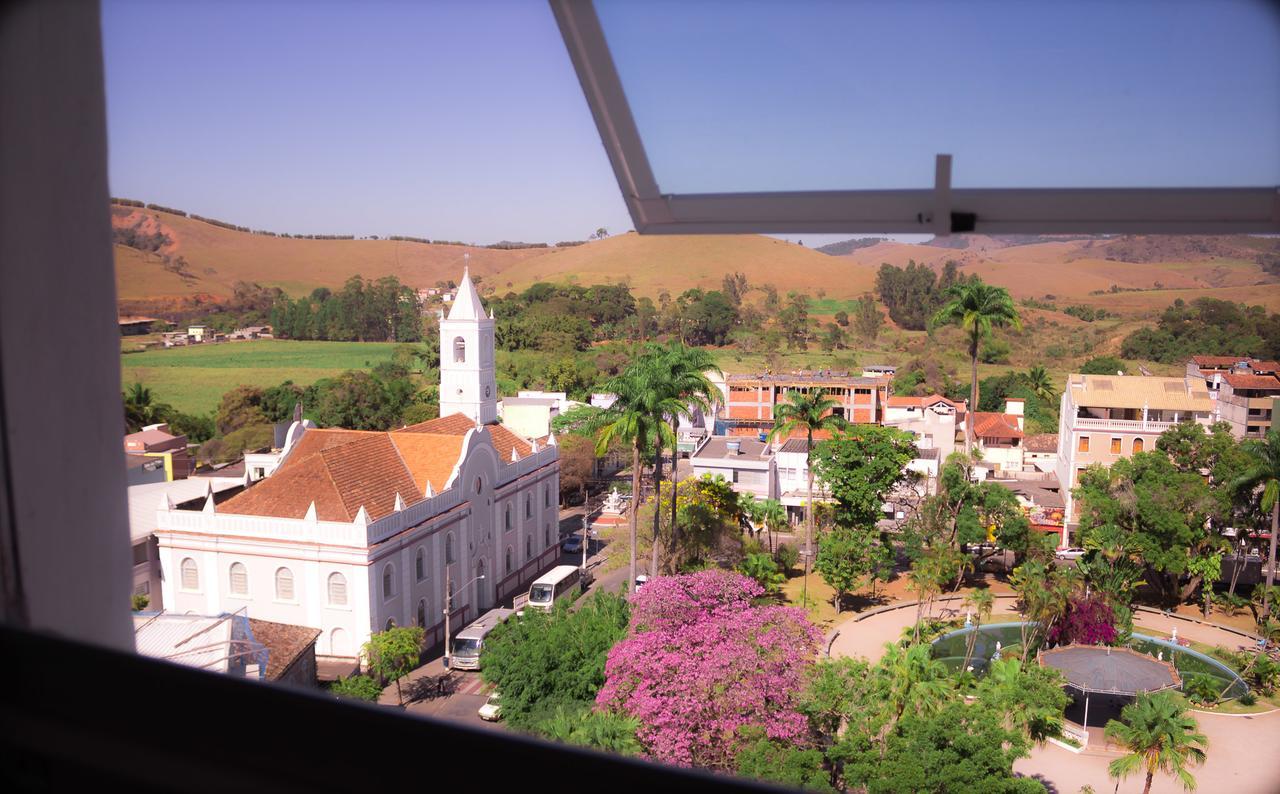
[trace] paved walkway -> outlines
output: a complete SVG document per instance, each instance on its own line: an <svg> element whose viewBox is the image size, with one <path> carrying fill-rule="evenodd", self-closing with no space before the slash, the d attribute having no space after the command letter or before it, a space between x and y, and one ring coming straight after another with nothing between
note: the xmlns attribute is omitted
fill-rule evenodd
<svg viewBox="0 0 1280 794"><path fill-rule="evenodd" d="M1244 794L1274 794L1280 790L1280 713L1240 716L1196 712L1194 716L1209 741L1206 764L1192 770L1201 792ZM1078 754L1049 743L1033 749L1029 758L1021 759L1013 765L1015 772L1042 780L1051 794L1072 794L1088 784L1097 792L1142 791L1143 777L1134 775L1119 784L1107 774L1107 765L1120 754L1116 749L1097 744ZM830 648L832 657L860 656L876 662L883 654L885 644L898 641L904 628L914 624L915 605L844 621ZM1134 622L1169 633L1176 624L1179 636L1211 645L1223 645L1232 649L1248 642L1240 635L1162 615L1139 613ZM1156 776L1151 790L1157 794L1183 792L1181 786L1168 776ZM1011 601L998 599L996 611L1001 611Z"/></svg>

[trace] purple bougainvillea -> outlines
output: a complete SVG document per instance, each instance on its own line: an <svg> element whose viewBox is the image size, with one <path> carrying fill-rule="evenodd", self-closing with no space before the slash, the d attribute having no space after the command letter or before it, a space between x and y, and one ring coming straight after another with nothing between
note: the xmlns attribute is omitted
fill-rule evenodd
<svg viewBox="0 0 1280 794"><path fill-rule="evenodd" d="M808 726L795 707L806 670L815 661L821 635L799 609L776 606L753 606L751 601L764 593L756 582L736 573L710 570L682 576L656 578L633 597L630 635L610 651L606 667L606 683L596 699L600 707L637 718L642 725L637 735L652 757L672 764L732 770L743 727L760 726L770 738L802 742Z"/></svg>
<svg viewBox="0 0 1280 794"><path fill-rule="evenodd" d="M1065 614L1061 620L1052 627L1046 638L1049 643L1054 644L1110 645L1115 643L1117 635L1113 610L1104 600L1096 597L1072 599L1069 603Z"/></svg>

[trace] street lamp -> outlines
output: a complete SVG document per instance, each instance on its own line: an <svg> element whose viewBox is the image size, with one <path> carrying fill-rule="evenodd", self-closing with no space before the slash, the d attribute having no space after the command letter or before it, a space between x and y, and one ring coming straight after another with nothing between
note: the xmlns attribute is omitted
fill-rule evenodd
<svg viewBox="0 0 1280 794"><path fill-rule="evenodd" d="M449 569L446 565L446 578L444 616L445 649L444 658L444 665L447 670L450 666L451 650L450 616L453 597ZM462 586L464 590L473 583L485 578L485 574L480 574Z"/></svg>

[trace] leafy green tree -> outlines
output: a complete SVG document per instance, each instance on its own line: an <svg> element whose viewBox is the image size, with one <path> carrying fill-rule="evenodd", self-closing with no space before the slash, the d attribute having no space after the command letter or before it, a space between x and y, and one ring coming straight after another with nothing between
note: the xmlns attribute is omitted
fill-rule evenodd
<svg viewBox="0 0 1280 794"><path fill-rule="evenodd" d="M804 430L806 439L807 474L805 571L803 597L807 599L807 588L808 574L813 561L814 521L813 489L814 475L813 459L814 445L813 440L815 432L829 432L843 428L847 423L833 411L840 404L824 392L817 390L806 392L791 390L786 393L787 401L778 403L774 410L774 426L768 436L770 440L786 438L794 432Z"/></svg>
<svg viewBox="0 0 1280 794"><path fill-rule="evenodd" d="M1114 375L1118 372L1126 372L1130 369L1124 361L1114 356L1103 356L1089 359L1080 367L1081 374Z"/></svg>
<svg viewBox="0 0 1280 794"><path fill-rule="evenodd" d="M914 481L917 476L905 468L917 453L913 433L877 425L856 425L845 429L828 440L819 442L809 455L812 473L820 478L836 502L837 523L851 527L873 527L882 514L882 505L895 488Z"/></svg>
<svg viewBox="0 0 1280 794"><path fill-rule="evenodd" d="M785 576L778 570L777 564L770 555L763 553L754 553L747 555L743 562L739 567L740 572L754 580L770 594L778 592L785 580Z"/></svg>
<svg viewBox="0 0 1280 794"><path fill-rule="evenodd" d="M978 683L975 691L980 703L1002 722L1003 726L1034 742L1061 735L1065 708L1071 700L1064 690L1066 682L1060 672L1034 662L1023 663L1016 659L1003 659L990 663L987 674Z"/></svg>
<svg viewBox="0 0 1280 794"><path fill-rule="evenodd" d="M394 680L396 684L398 700L403 705L400 679L419 665L425 630L421 627L393 627L384 631L372 634L362 650L367 662L368 668L373 675L382 680Z"/></svg>
<svg viewBox="0 0 1280 794"><path fill-rule="evenodd" d="M327 427L338 427L356 430L386 430L399 425L406 407L412 402L414 395L412 386L402 372L393 369L378 373L369 373L351 370L343 373L336 378L323 380L313 385L310 392L315 394L313 415L318 424ZM379 373L389 377L385 381Z"/></svg>
<svg viewBox="0 0 1280 794"><path fill-rule="evenodd" d="M570 713L585 713L605 681L605 665L608 652L626 633L629 611L625 598L616 594L598 593L589 597L573 612L562 602L550 613L527 611L522 618L509 620L490 634L482 649L482 674L501 694L504 720L514 728L537 731L552 719L558 707L563 707ZM558 738L569 742L573 733L557 730Z"/></svg>
<svg viewBox="0 0 1280 794"><path fill-rule="evenodd" d="M214 437L216 433L216 425L213 417L209 415L195 415L174 411L168 415L166 420L173 434L187 436L189 443L203 443Z"/></svg>
<svg viewBox="0 0 1280 794"><path fill-rule="evenodd" d="M1085 470L1074 493L1080 508L1080 534L1086 546L1115 548L1145 565L1147 581L1159 589L1166 603L1175 604L1192 594L1199 583L1198 579L1181 584L1191 560L1221 545L1221 539L1207 531L1206 526L1218 503L1203 477L1196 472L1179 470L1165 453L1158 451L1140 453L1116 461L1109 469L1094 465Z"/></svg>
<svg viewBox="0 0 1280 794"><path fill-rule="evenodd" d="M884 325L884 318L877 306L873 295L869 293L864 295L857 303L855 318L854 322L857 333L864 339L873 343L877 338Z"/></svg>
<svg viewBox="0 0 1280 794"><path fill-rule="evenodd" d="M737 774L743 777L777 784L794 789L822 792L834 792L829 773L824 767L823 753L819 749L799 747L770 739L760 729L754 727L746 729L750 736L748 742L738 753L736 758Z"/></svg>
<svg viewBox="0 0 1280 794"><path fill-rule="evenodd" d="M892 572L892 548L883 543L873 528L866 527L838 525L820 539L815 567L822 579L835 590L834 601L839 614L845 597L865 584L870 582L874 598L875 581L888 579Z"/></svg>
<svg viewBox="0 0 1280 794"><path fill-rule="evenodd" d="M850 319L848 314L846 311L840 310L835 313L834 318L835 322L842 327L848 327L850 323Z"/></svg>
<svg viewBox="0 0 1280 794"><path fill-rule="evenodd" d="M953 285L944 293L946 301L930 319L929 325L930 329L945 325L958 325L965 333L968 340L968 350L971 362L971 383L970 402L972 412L978 404L978 386L977 367L980 343L992 336L994 328L1011 327L1016 330L1021 330L1022 325L1017 307L1007 289L987 284L977 279L965 283ZM966 425L967 448L972 450L974 445L973 423L969 421Z"/></svg>
<svg viewBox="0 0 1280 794"><path fill-rule="evenodd" d="M371 702L377 702L383 689L374 678L364 675L354 675L337 681L330 688L330 692L340 697Z"/></svg>
<svg viewBox="0 0 1280 794"><path fill-rule="evenodd" d="M262 409L263 390L255 386L241 385L227 392L222 397L215 418L218 434L224 436L232 432L249 426L270 424Z"/></svg>
<svg viewBox="0 0 1280 794"><path fill-rule="evenodd" d="M147 608L150 602L149 596L140 593L136 593L132 595L131 603L132 611L137 612L144 610Z"/></svg>
<svg viewBox="0 0 1280 794"><path fill-rule="evenodd" d="M789 544L784 543L779 545L775 553L775 557L779 563L784 573L789 573L799 561L799 551Z"/></svg>
<svg viewBox="0 0 1280 794"><path fill-rule="evenodd" d="M786 337L789 349L807 350L809 331L809 299L806 294L794 291L788 293L785 307L777 315L778 323Z"/></svg>
<svg viewBox="0 0 1280 794"><path fill-rule="evenodd" d="M1149 794L1155 773L1161 772L1175 777L1187 791L1194 790L1196 783L1188 768L1203 763L1208 739L1198 731L1196 720L1187 714L1186 709L1168 691L1152 695L1140 694L1135 702L1123 708L1120 719L1109 721L1105 729L1106 738L1128 749L1129 753L1111 762L1108 768L1110 776L1122 779L1136 772L1146 773L1143 794Z"/></svg>
<svg viewBox="0 0 1280 794"><path fill-rule="evenodd" d="M1074 591L1074 571L1038 560L1028 560L1013 571L1010 582L1021 600L1024 617L1021 632L1022 660L1024 664L1058 622L1066 615L1070 597Z"/></svg>
<svg viewBox="0 0 1280 794"><path fill-rule="evenodd" d="M1233 484L1237 491L1250 492L1261 489L1260 507L1264 511L1270 511L1270 536L1267 577L1265 593L1269 594L1274 584L1274 576L1277 563L1277 536L1280 532L1280 430L1273 426L1264 440L1248 440L1244 448L1250 460L1249 468ZM1271 616L1269 595L1264 599L1262 616L1264 620Z"/></svg>

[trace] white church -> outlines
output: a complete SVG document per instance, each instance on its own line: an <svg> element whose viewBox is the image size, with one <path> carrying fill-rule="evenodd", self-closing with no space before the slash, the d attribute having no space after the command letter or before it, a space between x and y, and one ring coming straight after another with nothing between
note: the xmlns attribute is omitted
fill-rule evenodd
<svg viewBox="0 0 1280 794"><path fill-rule="evenodd" d="M559 460L554 437L525 440L497 423L493 316L487 315L466 272L447 317L441 319L441 418L387 432L317 429L308 421L291 425L281 463L274 473L222 502L209 495L200 509L177 509L166 501L159 506L156 532L163 575L163 602L169 612L213 615L246 609L248 617L321 629L316 648L319 658L354 660L371 633L395 625L423 626L428 647L443 640L446 574L452 594L451 630L457 631L487 609L525 589L531 581L558 561Z"/></svg>

